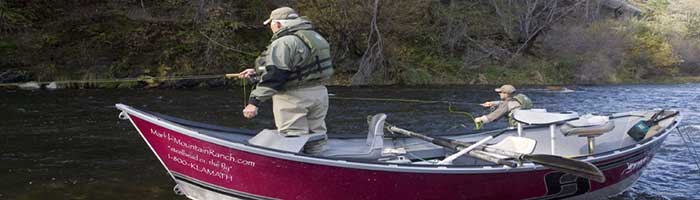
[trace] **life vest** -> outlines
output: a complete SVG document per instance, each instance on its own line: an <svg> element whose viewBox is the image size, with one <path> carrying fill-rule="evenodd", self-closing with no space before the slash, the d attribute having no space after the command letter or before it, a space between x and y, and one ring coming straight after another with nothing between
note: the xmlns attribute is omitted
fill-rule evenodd
<svg viewBox="0 0 700 200"><path fill-rule="evenodd" d="M295 86L304 85L313 82L321 83L330 79L334 72L332 65L332 57L330 53L330 45L320 34L312 30L299 30L294 32L291 35L295 36L300 39L305 46L309 49L309 56L303 59L299 65L291 67L291 74L286 85L291 87Z"/></svg>
<svg viewBox="0 0 700 200"><path fill-rule="evenodd" d="M523 94L518 94L513 97L520 105L520 109L531 109L533 106L533 104L530 98Z"/></svg>
<svg viewBox="0 0 700 200"><path fill-rule="evenodd" d="M520 104L519 110L520 109L529 109L533 108L533 104L530 98L523 94L518 94L516 95L512 98ZM517 121L513 118L513 110L510 110L508 114L508 120L509 126L514 127L517 125Z"/></svg>
<svg viewBox="0 0 700 200"><path fill-rule="evenodd" d="M289 74L285 79L285 83L279 89L286 89L304 86L310 86L323 84L330 79L333 73L332 62L332 58L330 52L330 45L320 34L313 30L312 24L303 18L298 23L284 28L273 34L270 45L275 44L275 41L283 37L296 37L308 50L308 54L300 60L302 62L294 66L288 66ZM269 52L272 47L268 46L256 59L255 63L255 67L257 74L264 74L268 65L270 64L268 60ZM289 52L295 54L300 52ZM260 80L252 80L256 82Z"/></svg>

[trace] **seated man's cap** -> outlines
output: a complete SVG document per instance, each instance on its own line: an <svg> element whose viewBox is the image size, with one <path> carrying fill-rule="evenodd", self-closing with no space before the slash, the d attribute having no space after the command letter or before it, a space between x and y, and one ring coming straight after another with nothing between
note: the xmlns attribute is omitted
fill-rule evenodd
<svg viewBox="0 0 700 200"><path fill-rule="evenodd" d="M517 89L513 86L508 84L504 85L503 85L500 87L495 89L496 92L500 92L509 93L509 94L515 92L516 90Z"/></svg>
<svg viewBox="0 0 700 200"><path fill-rule="evenodd" d="M265 25L269 24L272 20L274 20L295 19L299 17L298 13L293 9L289 7L283 7L275 9L271 13L269 19L265 20L263 24Z"/></svg>

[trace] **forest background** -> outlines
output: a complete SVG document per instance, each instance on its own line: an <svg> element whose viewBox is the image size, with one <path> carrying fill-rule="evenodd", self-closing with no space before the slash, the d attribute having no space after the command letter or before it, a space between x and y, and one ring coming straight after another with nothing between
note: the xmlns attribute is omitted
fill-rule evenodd
<svg viewBox="0 0 700 200"><path fill-rule="evenodd" d="M17 1L0 0L0 83L38 81L87 80L80 87L214 87L232 84L232 80L218 79L203 81L182 80L173 82L168 78L234 73L251 67L254 60L270 41L271 30L262 23L273 9L283 6L293 7L313 21L318 31L331 42L336 72L332 83L337 85L499 84L503 83L544 85L557 84L599 84L653 82L698 82L700 73L700 1L694 0L370 0L253 0L237 1L215 0L53 0ZM137 82L91 83L90 80L116 80L136 78Z"/></svg>

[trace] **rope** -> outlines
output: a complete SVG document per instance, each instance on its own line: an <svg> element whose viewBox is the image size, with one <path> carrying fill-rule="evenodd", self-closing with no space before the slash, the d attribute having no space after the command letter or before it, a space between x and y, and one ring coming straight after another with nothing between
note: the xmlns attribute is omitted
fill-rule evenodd
<svg viewBox="0 0 700 200"><path fill-rule="evenodd" d="M688 142L683 135L685 135L680 131L678 127L676 127L677 133L678 131L679 136L681 136L683 142L687 149L689 154L690 154L699 170L700 170L700 159L698 158L698 154L694 147L690 144L695 144L691 137L686 132L685 136L688 137Z"/></svg>

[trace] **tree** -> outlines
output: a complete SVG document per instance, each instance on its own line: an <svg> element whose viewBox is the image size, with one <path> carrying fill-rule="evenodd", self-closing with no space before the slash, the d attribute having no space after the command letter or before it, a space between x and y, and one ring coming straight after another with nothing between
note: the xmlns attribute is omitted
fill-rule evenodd
<svg viewBox="0 0 700 200"><path fill-rule="evenodd" d="M370 23L370 31L369 35L367 39L367 48L364 53L359 63L358 71L353 75L351 82L352 85L367 85L372 77L372 73L378 69L383 67L384 63L383 48L383 41L382 36L378 28L377 24L377 20L379 5L379 0L374 0L372 19Z"/></svg>
<svg viewBox="0 0 700 200"><path fill-rule="evenodd" d="M511 50L513 58L517 56L523 51L527 51L531 48L534 41L545 31L552 25L570 14L577 8L591 0L568 0L564 1L560 0L491 0L491 4L499 18L499 24L512 41L516 42L515 49Z"/></svg>

